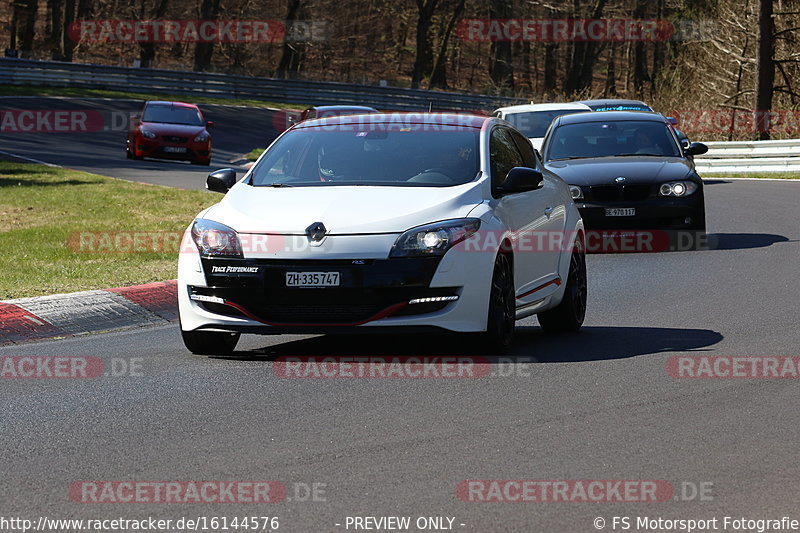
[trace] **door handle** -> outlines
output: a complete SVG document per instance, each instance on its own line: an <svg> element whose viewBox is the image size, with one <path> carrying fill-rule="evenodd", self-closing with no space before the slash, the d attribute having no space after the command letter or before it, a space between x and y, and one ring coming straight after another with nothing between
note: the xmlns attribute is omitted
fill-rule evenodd
<svg viewBox="0 0 800 533"><path fill-rule="evenodd" d="M544 214L549 217L552 213L554 209L554 208L549 206L544 209Z"/></svg>

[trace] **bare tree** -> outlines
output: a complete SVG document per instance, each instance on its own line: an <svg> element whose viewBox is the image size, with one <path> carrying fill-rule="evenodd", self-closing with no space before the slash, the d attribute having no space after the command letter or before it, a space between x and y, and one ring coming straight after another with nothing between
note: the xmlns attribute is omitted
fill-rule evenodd
<svg viewBox="0 0 800 533"><path fill-rule="evenodd" d="M505 40L492 41L490 56L490 76L493 82L498 86L502 88L514 88L514 72L512 58L512 42ZM513 0L490 0L490 19L508 19L513 17Z"/></svg>
<svg viewBox="0 0 800 533"><path fill-rule="evenodd" d="M147 8L148 0L141 0L139 19L144 20L152 20L163 19L166 14L169 3L169 0L157 0L154 6L149 11ZM156 54L156 43L151 41L140 42L140 64L142 68L151 68ZM66 0L68 4L75 0Z"/></svg>
<svg viewBox="0 0 800 533"><path fill-rule="evenodd" d="M286 22L287 33L284 39L282 54L277 68L274 74L276 78L296 78L299 72L301 61L303 57L305 49L305 44L301 42L293 42L291 39L291 25L302 16L305 6L302 0L288 0Z"/></svg>
<svg viewBox="0 0 800 533"><path fill-rule="evenodd" d="M430 29L434 12L439 0L416 0L418 12L416 35L416 54L411 77L411 88L418 88L422 80L426 74L431 72L433 60L433 53L430 40Z"/></svg>
<svg viewBox="0 0 800 533"><path fill-rule="evenodd" d="M429 88L440 88L444 89L448 88L446 67L448 46L451 35L457 21L463 14L465 8L466 0L459 0L448 23L444 34L441 39L438 56L434 65L429 84Z"/></svg>
<svg viewBox="0 0 800 533"><path fill-rule="evenodd" d="M210 66L215 44L211 42L198 41L195 46L194 57L194 65L193 70L198 71L206 71ZM220 0L200 0L200 5L199 9L200 19L205 20L216 20L220 12Z"/></svg>
<svg viewBox="0 0 800 533"><path fill-rule="evenodd" d="M601 50L600 43L592 40L575 42L573 46L570 66L564 88L564 92L569 95L578 93L592 87L594 69ZM597 0L591 15L592 19L602 19L606 0ZM576 13L579 6L579 0L575 0Z"/></svg>
<svg viewBox="0 0 800 533"><path fill-rule="evenodd" d="M773 0L759 0L758 25L757 66L755 100L755 122L758 140L765 140L770 138L769 125L769 115L772 109L772 103L774 88L775 69L774 58L774 42L773 35L774 29L773 18Z"/></svg>

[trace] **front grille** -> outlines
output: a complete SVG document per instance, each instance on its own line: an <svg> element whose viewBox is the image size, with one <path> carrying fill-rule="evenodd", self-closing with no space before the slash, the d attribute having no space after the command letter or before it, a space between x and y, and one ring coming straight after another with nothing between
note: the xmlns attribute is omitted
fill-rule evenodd
<svg viewBox="0 0 800 533"><path fill-rule="evenodd" d="M168 136L164 135L163 139L168 142L179 143L184 143L189 139L186 137L172 136Z"/></svg>
<svg viewBox="0 0 800 533"><path fill-rule="evenodd" d="M615 201L619 199L620 193L620 188L616 186L596 186L591 188L592 198L598 201L605 202Z"/></svg>
<svg viewBox="0 0 800 533"><path fill-rule="evenodd" d="M628 185L623 186L622 194L623 200L632 201L644 200L650 195L651 187L650 185L636 184Z"/></svg>
<svg viewBox="0 0 800 533"><path fill-rule="evenodd" d="M651 194L651 185L645 184L632 184L619 186L612 185L608 186L594 186L590 188L592 199L601 202L612 202L621 200L628 201L638 201L646 199Z"/></svg>

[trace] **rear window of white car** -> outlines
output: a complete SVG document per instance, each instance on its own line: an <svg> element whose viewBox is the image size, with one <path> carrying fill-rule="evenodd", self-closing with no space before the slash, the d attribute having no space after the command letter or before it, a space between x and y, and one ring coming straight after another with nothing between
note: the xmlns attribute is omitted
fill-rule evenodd
<svg viewBox="0 0 800 533"><path fill-rule="evenodd" d="M553 110L529 112L525 112L506 114L504 118L505 120L515 126L515 128L528 138L540 138L544 137L547 130L552 121L559 116L569 114L580 112L583 110Z"/></svg>

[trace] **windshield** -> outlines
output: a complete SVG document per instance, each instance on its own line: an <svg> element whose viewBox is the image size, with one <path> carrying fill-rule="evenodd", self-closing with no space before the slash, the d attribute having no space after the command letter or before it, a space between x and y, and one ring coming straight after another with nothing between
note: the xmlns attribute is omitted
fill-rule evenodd
<svg viewBox="0 0 800 533"><path fill-rule="evenodd" d="M559 116L584 111L579 109L567 110L562 109L560 110L554 110L514 113L505 115L504 119L513 125L524 135L529 138L540 138L544 137L547 130L552 121Z"/></svg>
<svg viewBox="0 0 800 533"><path fill-rule="evenodd" d="M250 184L257 186L319 186L342 185L434 186L452 186L474 181L479 169L478 142L480 129L461 128L450 131L415 131L409 128L398 128L393 131L373 131L381 124L371 126L371 131L359 131L359 126L343 125L338 131L323 131L317 128L300 129L288 132L275 143L253 169Z"/></svg>
<svg viewBox="0 0 800 533"><path fill-rule="evenodd" d="M179 124L197 126L203 126L204 122L201 115L197 109L183 106L159 105L147 105L144 111L142 118L142 122Z"/></svg>
<svg viewBox="0 0 800 533"><path fill-rule="evenodd" d="M656 156L681 157L678 145L668 127L664 123L649 121L615 121L613 122L596 122L561 125L552 131L545 155L546 160L623 156Z"/></svg>

